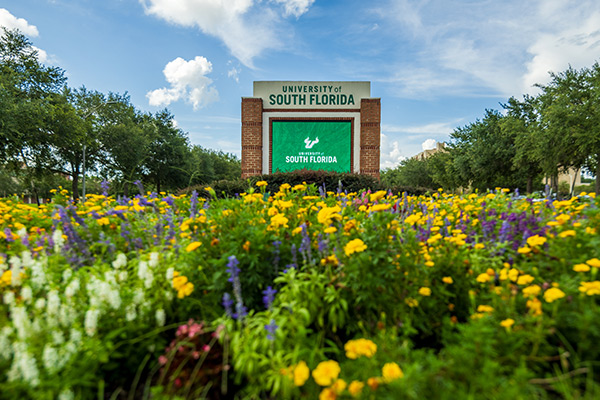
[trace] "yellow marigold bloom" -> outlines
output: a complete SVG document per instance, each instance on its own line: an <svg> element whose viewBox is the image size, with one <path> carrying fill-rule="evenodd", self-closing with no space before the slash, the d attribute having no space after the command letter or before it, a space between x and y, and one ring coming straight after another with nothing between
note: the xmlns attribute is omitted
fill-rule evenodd
<svg viewBox="0 0 600 400"><path fill-rule="evenodd" d="M593 258L591 259L586 261L586 265L587 264L592 267L600 268L600 260L597 258Z"/></svg>
<svg viewBox="0 0 600 400"><path fill-rule="evenodd" d="M12 281L12 271L10 270L6 270L2 275L0 279L0 283L4 284L5 285L10 285Z"/></svg>
<svg viewBox="0 0 600 400"><path fill-rule="evenodd" d="M528 285L536 279L532 276L528 274L526 274L518 277L517 282L518 285Z"/></svg>
<svg viewBox="0 0 600 400"><path fill-rule="evenodd" d="M564 231L559 234L558 233L558 237L562 238L571 237L569 236L574 236L576 235L576 231L574 230L568 230Z"/></svg>
<svg viewBox="0 0 600 400"><path fill-rule="evenodd" d="M541 287L537 285L534 285L523 288L522 293L525 298L533 297L537 296L540 292L541 291Z"/></svg>
<svg viewBox="0 0 600 400"><path fill-rule="evenodd" d="M436 264L432 261L426 261L425 264L428 267L432 267Z"/></svg>
<svg viewBox="0 0 600 400"><path fill-rule="evenodd" d="M110 224L109 218L107 217L102 217L97 220L98 225L100 225L101 226Z"/></svg>
<svg viewBox="0 0 600 400"><path fill-rule="evenodd" d="M476 281L480 283L485 283L490 281L491 279L490 275L486 273L482 273L477 276Z"/></svg>
<svg viewBox="0 0 600 400"><path fill-rule="evenodd" d="M178 290L178 298L180 298L180 299L190 295L193 292L194 286L191 282L187 282L182 288Z"/></svg>
<svg viewBox="0 0 600 400"><path fill-rule="evenodd" d="M474 248L477 249L481 249L485 248L485 245L481 243L476 243L478 244L475 244Z"/></svg>
<svg viewBox="0 0 600 400"><path fill-rule="evenodd" d="M385 382L390 382L394 380L402 378L404 376L403 372L399 366L394 362L390 362L392 363L387 363L383 366L382 371L382 375Z"/></svg>
<svg viewBox="0 0 600 400"><path fill-rule="evenodd" d="M299 185L295 185L292 189L292 190L297 191L302 191L306 189L306 186L302 184L297 184Z"/></svg>
<svg viewBox="0 0 600 400"><path fill-rule="evenodd" d="M519 273L519 270L515 269L517 268L513 268L508 271L508 278L512 281L514 282L517 281Z"/></svg>
<svg viewBox="0 0 600 400"><path fill-rule="evenodd" d="M527 254L531 252L533 250L530 247L526 246L522 247L517 249L519 250L517 250L519 254Z"/></svg>
<svg viewBox="0 0 600 400"><path fill-rule="evenodd" d="M307 366L306 362L302 361L300 361L293 369L292 373L293 377L294 385L298 387L303 386L309 377L309 369Z"/></svg>
<svg viewBox="0 0 600 400"><path fill-rule="evenodd" d="M326 265L331 265L335 266L339 265L339 262L335 254L333 255L328 256L325 258L321 259L321 265L325 266Z"/></svg>
<svg viewBox="0 0 600 400"><path fill-rule="evenodd" d="M337 228L335 227L329 227L325 229L324 228L324 233L331 234L336 232L337 230Z"/></svg>
<svg viewBox="0 0 600 400"><path fill-rule="evenodd" d="M419 304L418 300L413 298L407 298L406 297L405 302L410 308L414 308L418 306Z"/></svg>
<svg viewBox="0 0 600 400"><path fill-rule="evenodd" d="M341 208L337 205L333 207L324 207L319 211L317 216L318 222L324 225L329 226L333 220L342 221L342 215L340 214Z"/></svg>
<svg viewBox="0 0 600 400"><path fill-rule="evenodd" d="M509 318L500 322L500 325L505 328L509 328L515 323L514 319Z"/></svg>
<svg viewBox="0 0 600 400"><path fill-rule="evenodd" d="M494 310L494 308L488 305L479 305L477 309L477 312L482 313L492 313Z"/></svg>
<svg viewBox="0 0 600 400"><path fill-rule="evenodd" d="M184 286L188 281L187 277L180 275L179 271L174 271L173 276L173 280L172 284L174 289L178 290Z"/></svg>
<svg viewBox="0 0 600 400"><path fill-rule="evenodd" d="M383 204L377 204L372 206L370 210L374 212L380 211L384 211L389 209L393 206L391 204L385 203Z"/></svg>
<svg viewBox="0 0 600 400"><path fill-rule="evenodd" d="M187 244L186 250L187 252L191 252L193 251L202 245L202 243L197 241L196 241L194 242L193 242L188 245Z"/></svg>
<svg viewBox="0 0 600 400"><path fill-rule="evenodd" d="M452 277L448 276L442 278L442 281L447 284L452 284L453 282L453 281Z"/></svg>
<svg viewBox="0 0 600 400"><path fill-rule="evenodd" d="M351 359L355 359L361 356L366 356L364 357L370 358L376 353L377 349L377 345L372 341L367 339L361 338L362 339L350 340L344 345L345 352L347 357Z"/></svg>
<svg viewBox="0 0 600 400"><path fill-rule="evenodd" d="M404 222L407 224L411 225L417 222L421 219L420 215L417 214L413 214L405 218Z"/></svg>
<svg viewBox="0 0 600 400"><path fill-rule="evenodd" d="M383 191L378 191L369 195L370 201L370 202L374 202L377 201L386 196L387 192L382 190Z"/></svg>
<svg viewBox="0 0 600 400"><path fill-rule="evenodd" d="M279 189L280 191L284 191L291 188L291 185L287 183L283 183L285 184L280 185Z"/></svg>
<svg viewBox="0 0 600 400"><path fill-rule="evenodd" d="M289 220L290 219L286 218L283 214L276 214L271 217L271 221L270 226L274 228L283 227L287 227L287 224ZM300 232L301 230L303 228L300 228Z"/></svg>
<svg viewBox="0 0 600 400"><path fill-rule="evenodd" d="M376 390L382 380L380 377L372 377L367 379L367 384L371 389L372 390Z"/></svg>
<svg viewBox="0 0 600 400"><path fill-rule="evenodd" d="M361 239L356 239L352 240L346 244L344 250L346 255L349 256L354 253L357 253L362 252L367 249L367 247Z"/></svg>
<svg viewBox="0 0 600 400"><path fill-rule="evenodd" d="M259 181L254 184L258 187L263 187L268 185L269 184L265 181Z"/></svg>
<svg viewBox="0 0 600 400"><path fill-rule="evenodd" d="M356 381L352 381L348 387L348 390L352 397L358 397L361 393L365 385L363 382L358 381L354 380Z"/></svg>
<svg viewBox="0 0 600 400"><path fill-rule="evenodd" d="M540 246L546 243L547 239L538 235L536 235L529 237L527 240L527 244L531 247L535 247Z"/></svg>
<svg viewBox="0 0 600 400"><path fill-rule="evenodd" d="M586 272L590 271L590 267L589 265L584 263L582 263L574 265L573 270L573 271L578 272Z"/></svg>
<svg viewBox="0 0 600 400"><path fill-rule="evenodd" d="M331 388L336 394L340 394L346 389L347 385L347 383L342 379L337 379L333 384L331 387Z"/></svg>
<svg viewBox="0 0 600 400"><path fill-rule="evenodd" d="M536 298L527 301L526 306L534 316L538 316L542 315L542 305L541 301Z"/></svg>
<svg viewBox="0 0 600 400"><path fill-rule="evenodd" d="M247 241L242 245L244 246L242 246L245 251L249 251L251 243L249 242L251 241Z"/></svg>
<svg viewBox="0 0 600 400"><path fill-rule="evenodd" d="M313 378L318 385L323 386L329 386L337 379L339 374L341 370L338 363L333 360L327 360L329 361L324 361L318 364L316 368L312 372Z"/></svg>
<svg viewBox="0 0 600 400"><path fill-rule="evenodd" d="M583 282L580 283L579 291L589 296L596 295L600 295L600 281L586 282L581 281Z"/></svg>
<svg viewBox="0 0 600 400"><path fill-rule="evenodd" d="M565 297L565 293L561 290L555 287L553 287L546 290L543 295L546 302L551 303L558 299Z"/></svg>
<svg viewBox="0 0 600 400"><path fill-rule="evenodd" d="M337 399L337 395L333 389L331 388L324 388L319 395L319 400L335 400Z"/></svg>
<svg viewBox="0 0 600 400"><path fill-rule="evenodd" d="M431 289L427 287L421 287L418 292L420 294L418 295L424 296L426 297L431 295Z"/></svg>

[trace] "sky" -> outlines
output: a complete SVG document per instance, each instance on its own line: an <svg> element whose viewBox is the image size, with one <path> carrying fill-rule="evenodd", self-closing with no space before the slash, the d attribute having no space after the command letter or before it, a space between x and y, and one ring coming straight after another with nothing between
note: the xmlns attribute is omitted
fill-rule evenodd
<svg viewBox="0 0 600 400"><path fill-rule="evenodd" d="M253 82L267 80L304 81L371 81L371 97L381 97L381 168L392 168L402 160L450 139L453 130L482 118L486 109L500 110L508 98L537 93L536 84L546 84L550 78L549 72L562 72L570 66L577 69L591 66L600 59L600 0L421 0L92 0L4 0L0 6L0 26L22 31L38 50L40 59L46 64L63 68L70 87L129 95L133 104L142 111L155 112L168 108L180 128L187 133L191 143L241 156L241 97L252 96Z"/></svg>

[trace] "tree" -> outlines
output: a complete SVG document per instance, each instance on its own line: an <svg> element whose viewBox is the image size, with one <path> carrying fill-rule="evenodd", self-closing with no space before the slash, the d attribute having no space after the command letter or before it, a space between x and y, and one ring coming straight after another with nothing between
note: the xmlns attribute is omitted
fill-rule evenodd
<svg viewBox="0 0 600 400"><path fill-rule="evenodd" d="M401 161L398 167L392 170L384 171L381 178L384 184L390 186L405 186L420 187L434 189L435 185L428 172L428 161L409 158Z"/></svg>

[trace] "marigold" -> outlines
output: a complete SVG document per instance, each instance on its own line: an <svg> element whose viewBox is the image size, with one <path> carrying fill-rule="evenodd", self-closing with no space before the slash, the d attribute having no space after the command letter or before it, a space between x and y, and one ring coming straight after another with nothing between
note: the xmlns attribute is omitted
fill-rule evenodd
<svg viewBox="0 0 600 400"><path fill-rule="evenodd" d="M546 243L547 239L538 235L534 235L527 238L527 244L531 247L535 247L540 246Z"/></svg>
<svg viewBox="0 0 600 400"><path fill-rule="evenodd" d="M517 252L520 254L527 254L531 252L533 250L529 247L527 246L523 246L525 247L518 248Z"/></svg>
<svg viewBox="0 0 600 400"><path fill-rule="evenodd" d="M600 281L586 282L581 281L583 282L580 283L579 291L589 296L596 295L600 295Z"/></svg>
<svg viewBox="0 0 600 400"><path fill-rule="evenodd" d="M582 263L581 263L574 265L573 270L573 271L578 272L586 272L590 271L590 267L588 264Z"/></svg>
<svg viewBox="0 0 600 400"><path fill-rule="evenodd" d="M329 227L325 229L324 228L324 233L329 234L335 233L337 230L337 228L335 227Z"/></svg>
<svg viewBox="0 0 600 400"><path fill-rule="evenodd" d="M479 305L477 309L477 312L482 313L490 313L494 311L494 308L488 305Z"/></svg>
<svg viewBox="0 0 600 400"><path fill-rule="evenodd" d="M540 292L541 291L541 287L537 285L532 285L522 289L522 293L525 298L533 297L537 296Z"/></svg>
<svg viewBox="0 0 600 400"><path fill-rule="evenodd" d="M491 277L486 273L482 273L477 276L476 281L480 283L485 283L490 281L491 279Z"/></svg>
<svg viewBox="0 0 600 400"><path fill-rule="evenodd" d="M431 289L427 287L421 287L418 292L420 294L418 295L424 296L426 297L431 295Z"/></svg>
<svg viewBox="0 0 600 400"><path fill-rule="evenodd" d="M258 187L263 187L268 185L269 184L265 181L259 181L254 184Z"/></svg>
<svg viewBox="0 0 600 400"><path fill-rule="evenodd" d="M347 243L344 249L346 255L349 256L354 253L358 253L363 251L367 249L367 247L361 239L354 239Z"/></svg>
<svg viewBox="0 0 600 400"><path fill-rule="evenodd" d="M390 362L392 363L387 363L383 366L382 371L382 375L385 382L390 382L394 380L402 378L404 376L403 372L399 366L394 362Z"/></svg>
<svg viewBox="0 0 600 400"><path fill-rule="evenodd" d="M332 384L337 378L341 370L338 363L333 360L327 360L329 361L324 361L318 364L316 368L312 372L313 378L318 385L323 386L328 386Z"/></svg>
<svg viewBox="0 0 600 400"><path fill-rule="evenodd" d="M196 241L187 245L186 250L186 252L191 252L195 250L202 245L202 243L197 241Z"/></svg>
<svg viewBox="0 0 600 400"><path fill-rule="evenodd" d="M592 267L600 268L600 259L596 258L592 258L592 259L586 261L586 265L587 264Z"/></svg>
<svg viewBox="0 0 600 400"><path fill-rule="evenodd" d="M331 388L336 394L340 394L346 389L347 385L347 383L342 379L337 379L333 384L331 387Z"/></svg>
<svg viewBox="0 0 600 400"><path fill-rule="evenodd" d="M367 384L371 389L372 390L376 390L378 387L381 381L381 378L379 377L372 377L367 379Z"/></svg>
<svg viewBox="0 0 600 400"><path fill-rule="evenodd" d="M551 303L558 299L565 297L565 293L561 290L555 287L553 287L546 290L543 295L546 302Z"/></svg>
<svg viewBox="0 0 600 400"><path fill-rule="evenodd" d="M361 356L366 356L364 357L370 358L376 353L377 349L377 345L372 341L367 339L361 338L362 339L350 340L345 344L344 348L346 352L346 357L351 359L355 359Z"/></svg>
<svg viewBox="0 0 600 400"><path fill-rule="evenodd" d="M452 284L453 282L453 281L452 277L448 276L442 278L442 281L447 284Z"/></svg>
<svg viewBox="0 0 600 400"><path fill-rule="evenodd" d="M532 276L528 274L526 274L518 277L517 282L518 285L528 285L532 282L533 282L535 278Z"/></svg>
<svg viewBox="0 0 600 400"><path fill-rule="evenodd" d="M508 329L509 328L515 323L514 319L509 318L500 322L500 325L503 327Z"/></svg>
<svg viewBox="0 0 600 400"><path fill-rule="evenodd" d="M348 390L350 394L354 397L358 397L361 393L365 385L363 382L358 381L354 380L356 381L352 381L348 387Z"/></svg>
<svg viewBox="0 0 600 400"><path fill-rule="evenodd" d="M304 361L300 361L293 369L292 373L293 377L294 385L300 387L298 386L303 386L306 381L309 377L309 369Z"/></svg>
<svg viewBox="0 0 600 400"><path fill-rule="evenodd" d="M384 197L387 193L388 192L381 190L383 191L378 191L369 195L370 199L370 202L374 202L379 200Z"/></svg>
<svg viewBox="0 0 600 400"><path fill-rule="evenodd" d="M419 304L418 300L417 300L413 298L407 298L406 297L405 302L410 308L414 308L418 306Z"/></svg>

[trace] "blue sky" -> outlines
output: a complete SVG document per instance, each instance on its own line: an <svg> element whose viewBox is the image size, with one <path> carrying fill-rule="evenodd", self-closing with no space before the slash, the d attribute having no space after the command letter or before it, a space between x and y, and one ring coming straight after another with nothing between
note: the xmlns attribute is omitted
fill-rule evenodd
<svg viewBox="0 0 600 400"><path fill-rule="evenodd" d="M535 83L547 83L548 71L561 72L570 65L576 68L589 67L600 58L600 2L596 0L507 0L503 1L447 0L413 1L406 0L86 0L5 0L0 7L0 25L22 30L38 49L42 61L65 69L69 86L108 92L128 93L137 109L154 112L167 107L172 113L179 127L189 134L191 143L240 155L240 97L251 96L254 80L292 80L371 81L371 96L382 98L382 167L391 167L439 141L447 141L452 130L482 117L486 108L498 109L510 97L536 93Z"/></svg>

